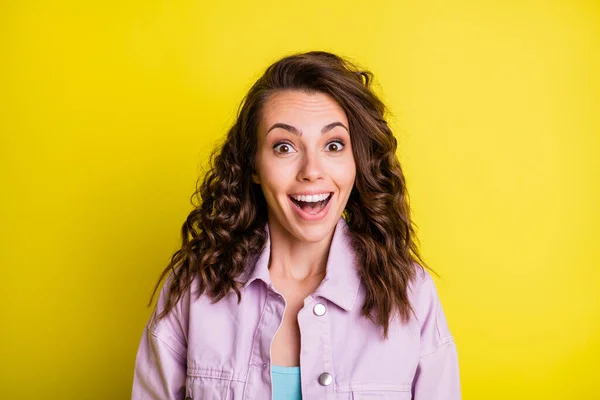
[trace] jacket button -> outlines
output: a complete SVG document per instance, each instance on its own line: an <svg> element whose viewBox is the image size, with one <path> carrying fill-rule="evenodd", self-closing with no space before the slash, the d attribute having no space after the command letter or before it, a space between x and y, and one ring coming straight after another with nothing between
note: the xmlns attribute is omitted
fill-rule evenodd
<svg viewBox="0 0 600 400"><path fill-rule="evenodd" d="M319 303L315 305L313 309L314 314L318 316L323 316L326 312L326 308L324 304L320 303Z"/></svg>
<svg viewBox="0 0 600 400"><path fill-rule="evenodd" d="M325 372L321 374L318 379L319 383L323 386L327 386L331 384L333 379L331 374Z"/></svg>

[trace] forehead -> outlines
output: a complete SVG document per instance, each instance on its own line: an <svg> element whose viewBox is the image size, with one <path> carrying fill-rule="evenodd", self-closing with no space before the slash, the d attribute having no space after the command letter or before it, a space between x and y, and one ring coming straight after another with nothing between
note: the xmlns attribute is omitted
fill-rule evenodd
<svg viewBox="0 0 600 400"><path fill-rule="evenodd" d="M277 122L304 124L311 122L317 122L321 123L325 121L328 123L336 121L347 123L347 119L346 114L342 108L330 95L321 92L309 93L302 91L281 91L272 95L266 100L261 113L261 121L264 129L264 125Z"/></svg>

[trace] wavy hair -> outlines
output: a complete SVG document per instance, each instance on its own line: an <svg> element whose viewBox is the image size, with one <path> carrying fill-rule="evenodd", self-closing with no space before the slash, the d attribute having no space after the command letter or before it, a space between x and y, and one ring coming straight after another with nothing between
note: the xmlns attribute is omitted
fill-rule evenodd
<svg viewBox="0 0 600 400"><path fill-rule="evenodd" d="M404 175L396 155L397 141L385 119L386 107L372 90L373 73L358 67L349 60L328 52L313 51L287 56L273 63L253 85L240 104L235 121L224 140L210 154L208 171L192 196L200 199L188 216L181 229L182 244L160 276L150 299L150 307L161 281L171 272L164 310L158 316L159 320L169 313L195 278L198 283L197 297L205 293L216 303L233 290L241 302L240 283L235 280L261 251L266 241L267 204L260 186L252 181L257 149L257 129L262 107L272 94L286 90L299 90L308 93L322 92L331 96L346 112L356 169L356 179L343 214L348 225L366 295L361 313L383 329L383 336L387 338L391 318L396 313L407 323L413 310L408 297L408 285L415 279L418 268L428 267L420 256L410 211L408 194Z"/></svg>

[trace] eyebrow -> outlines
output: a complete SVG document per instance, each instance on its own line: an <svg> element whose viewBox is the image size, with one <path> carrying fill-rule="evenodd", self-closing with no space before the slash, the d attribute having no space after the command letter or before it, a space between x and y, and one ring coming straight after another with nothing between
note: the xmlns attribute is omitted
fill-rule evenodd
<svg viewBox="0 0 600 400"><path fill-rule="evenodd" d="M288 124L282 123L276 123L270 127L266 134L268 136L269 132L276 128L280 128L285 130L297 136L301 136L304 134L300 130ZM321 133L322 135L329 131L338 126L342 127L349 132L347 127L339 121L337 121L327 125L322 128Z"/></svg>

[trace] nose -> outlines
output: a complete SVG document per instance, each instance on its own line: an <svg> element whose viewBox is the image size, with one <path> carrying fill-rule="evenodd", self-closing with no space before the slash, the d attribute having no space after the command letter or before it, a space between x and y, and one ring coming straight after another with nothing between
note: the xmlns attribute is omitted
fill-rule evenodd
<svg viewBox="0 0 600 400"><path fill-rule="evenodd" d="M298 180L301 181L305 180L312 181L323 178L323 170L319 156L320 155L314 154L309 153L311 152L305 152L301 162L301 165L298 172Z"/></svg>

